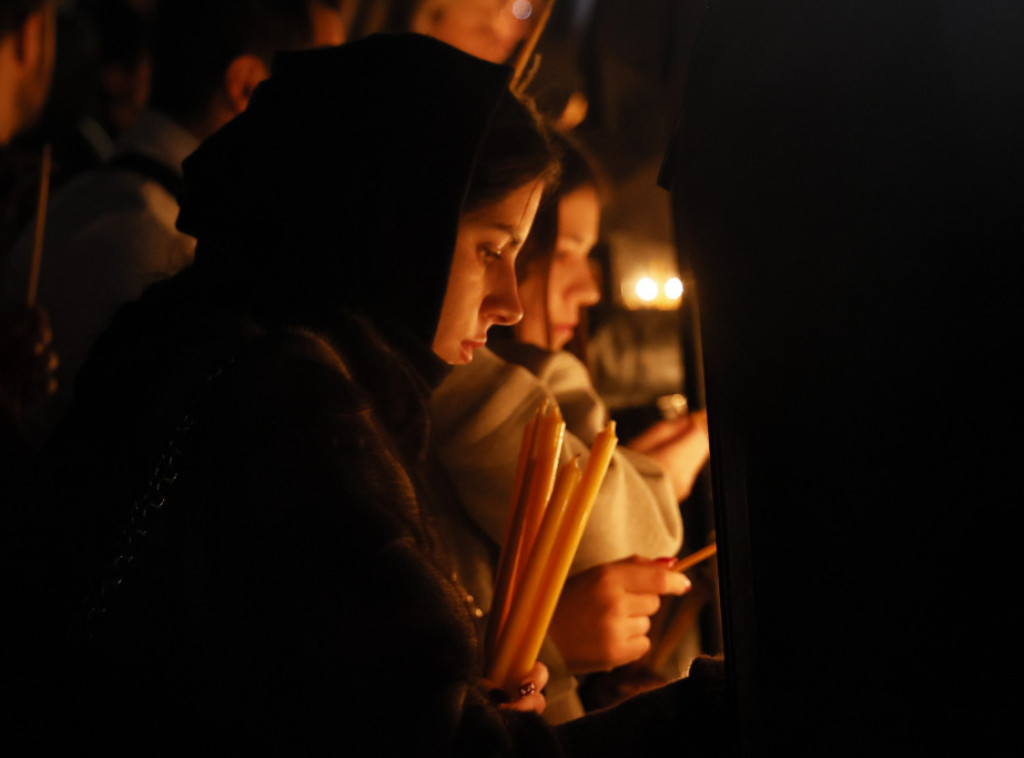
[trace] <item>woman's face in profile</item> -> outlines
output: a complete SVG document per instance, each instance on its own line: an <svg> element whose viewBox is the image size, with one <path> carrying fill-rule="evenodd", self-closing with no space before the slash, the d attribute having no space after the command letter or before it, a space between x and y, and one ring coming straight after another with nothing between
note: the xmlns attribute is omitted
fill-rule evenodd
<svg viewBox="0 0 1024 758"><path fill-rule="evenodd" d="M519 286L524 313L516 334L519 340L547 349L560 350L571 340L579 323L581 309L599 302L600 291L591 269L590 253L598 239L600 214L600 201L596 190L590 186L581 186L559 200L557 239L546 276L542 266L530 266Z"/></svg>
<svg viewBox="0 0 1024 758"><path fill-rule="evenodd" d="M474 350L485 345L487 331L494 324L515 324L522 316L515 276L515 259L533 223L543 188L541 181L520 187L495 203L465 214L460 221L447 287L438 326L433 343L433 351L449 364L464 364L471 362Z"/></svg>

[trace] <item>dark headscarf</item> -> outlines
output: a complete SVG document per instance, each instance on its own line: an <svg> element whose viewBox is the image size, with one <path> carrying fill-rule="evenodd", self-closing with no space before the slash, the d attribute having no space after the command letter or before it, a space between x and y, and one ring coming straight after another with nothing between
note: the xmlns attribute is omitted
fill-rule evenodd
<svg viewBox="0 0 1024 758"><path fill-rule="evenodd" d="M336 48L283 53L275 60L271 77L258 87L247 110L204 143L184 164L185 191L178 228L198 238L196 270L210 273L251 307L317 325L329 320L329 309L343 307L365 315L388 337L402 344L412 339L429 349L438 323L464 198L479 147L500 96L506 91L512 70L476 59L436 40L416 35L380 35Z"/></svg>

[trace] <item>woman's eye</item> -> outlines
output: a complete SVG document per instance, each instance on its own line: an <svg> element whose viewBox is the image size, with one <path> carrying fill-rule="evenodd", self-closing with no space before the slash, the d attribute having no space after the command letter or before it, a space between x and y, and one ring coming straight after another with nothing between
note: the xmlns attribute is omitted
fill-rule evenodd
<svg viewBox="0 0 1024 758"><path fill-rule="evenodd" d="M502 257L502 252L500 249L483 246L480 249L485 260L490 261L500 260Z"/></svg>

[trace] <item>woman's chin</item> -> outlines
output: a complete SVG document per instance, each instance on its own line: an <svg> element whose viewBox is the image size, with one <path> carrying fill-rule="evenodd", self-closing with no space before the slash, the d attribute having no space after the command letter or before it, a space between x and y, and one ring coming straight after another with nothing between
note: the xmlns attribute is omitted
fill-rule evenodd
<svg viewBox="0 0 1024 758"><path fill-rule="evenodd" d="M442 347L435 344L433 350L436 355L449 365L464 365L470 363L473 358L474 351L485 344L472 341L464 341L460 343Z"/></svg>
<svg viewBox="0 0 1024 758"><path fill-rule="evenodd" d="M552 330L551 340L552 342L552 350L559 351L565 348L573 338L575 331L573 328L565 327L557 327Z"/></svg>
<svg viewBox="0 0 1024 758"><path fill-rule="evenodd" d="M460 357L459 364L469 364L473 359L474 352L486 345L486 341L472 340L465 340L460 344L459 357Z"/></svg>

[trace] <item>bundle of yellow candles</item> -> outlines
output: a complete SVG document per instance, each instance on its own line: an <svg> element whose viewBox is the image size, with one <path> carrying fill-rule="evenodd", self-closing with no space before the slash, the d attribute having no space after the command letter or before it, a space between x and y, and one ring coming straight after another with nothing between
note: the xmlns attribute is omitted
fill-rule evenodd
<svg viewBox="0 0 1024 758"><path fill-rule="evenodd" d="M581 475L576 458L557 468L565 427L560 411L545 404L526 428L520 453L509 518L496 575L495 592L487 633L487 656L486 679L494 685L512 692L535 663L599 488L609 465L617 440L613 421L595 439L585 468Z"/></svg>

